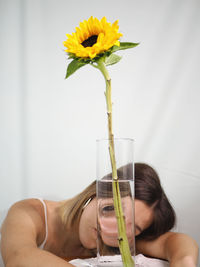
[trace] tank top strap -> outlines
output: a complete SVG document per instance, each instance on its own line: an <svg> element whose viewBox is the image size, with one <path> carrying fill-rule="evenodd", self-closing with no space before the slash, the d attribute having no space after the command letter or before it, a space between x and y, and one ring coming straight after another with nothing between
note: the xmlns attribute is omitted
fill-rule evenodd
<svg viewBox="0 0 200 267"><path fill-rule="evenodd" d="M48 230L47 215L47 208L45 203L43 199L41 198L37 198L42 204L44 208L45 225L45 238L44 240L39 247L40 249L44 249L44 247L46 243L48 236Z"/></svg>

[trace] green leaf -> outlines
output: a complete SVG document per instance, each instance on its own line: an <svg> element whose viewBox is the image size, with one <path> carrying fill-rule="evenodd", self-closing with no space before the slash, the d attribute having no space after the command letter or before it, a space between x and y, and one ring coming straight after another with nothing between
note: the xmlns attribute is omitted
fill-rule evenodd
<svg viewBox="0 0 200 267"><path fill-rule="evenodd" d="M118 46L114 45L111 49L111 51L112 53L117 51L119 50L123 50L136 47L136 46L140 44L138 43L124 42L120 42L120 46Z"/></svg>
<svg viewBox="0 0 200 267"><path fill-rule="evenodd" d="M70 76L77 70L83 66L89 63L88 61L84 61L76 59L74 59L68 66L66 75L65 79L66 79Z"/></svg>
<svg viewBox="0 0 200 267"><path fill-rule="evenodd" d="M105 62L106 66L115 64L120 61L122 57L119 56L115 54L111 54L110 56L106 57Z"/></svg>

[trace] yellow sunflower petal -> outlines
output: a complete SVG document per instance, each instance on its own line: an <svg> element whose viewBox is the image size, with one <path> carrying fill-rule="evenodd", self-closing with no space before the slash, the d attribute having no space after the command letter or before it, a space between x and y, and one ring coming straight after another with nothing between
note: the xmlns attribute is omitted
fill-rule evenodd
<svg viewBox="0 0 200 267"><path fill-rule="evenodd" d="M95 57L99 54L104 52L111 48L114 44L120 46L119 39L122 35L119 31L118 19L112 24L106 21L108 20L104 17L100 20L92 16L87 20L82 21L84 22L80 22L79 27L75 27L75 32L71 34L66 34L67 40L62 43L67 48L65 51L73 54L78 57L83 58L89 58L93 59Z"/></svg>
<svg viewBox="0 0 200 267"><path fill-rule="evenodd" d="M120 42L118 41L116 41L115 44L116 46L120 46Z"/></svg>

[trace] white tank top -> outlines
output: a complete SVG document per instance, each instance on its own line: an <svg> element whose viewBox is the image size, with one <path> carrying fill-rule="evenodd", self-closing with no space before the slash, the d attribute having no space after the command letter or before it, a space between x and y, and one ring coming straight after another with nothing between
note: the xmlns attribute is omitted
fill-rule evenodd
<svg viewBox="0 0 200 267"><path fill-rule="evenodd" d="M44 210L45 224L45 238L43 242L42 242L38 248L43 249L44 249L44 247L46 243L48 236L48 230L47 215L47 208L45 202L44 203L43 199L39 198L37 199L43 204Z"/></svg>

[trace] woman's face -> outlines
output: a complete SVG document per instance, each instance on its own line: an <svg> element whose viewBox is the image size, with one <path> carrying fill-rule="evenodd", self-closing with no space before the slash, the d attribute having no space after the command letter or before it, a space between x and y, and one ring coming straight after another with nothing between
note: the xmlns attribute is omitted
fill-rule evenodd
<svg viewBox="0 0 200 267"><path fill-rule="evenodd" d="M102 199L98 204L99 211L98 218L99 225L101 233L101 237L106 245L114 247L118 247L118 240L117 221L116 221L112 199ZM96 248L97 230L97 200L95 197L83 210L80 221L79 228L79 234L80 240L82 244L85 248L91 249ZM140 235L139 234L150 226L153 220L153 210L149 207L142 201L136 199L134 203L135 203L135 236ZM127 196L122 199L122 203L123 211L125 216L126 222L127 236L130 243L133 239L134 235L134 229L132 224L133 212L133 202L131 198Z"/></svg>

